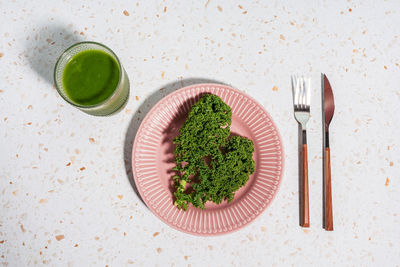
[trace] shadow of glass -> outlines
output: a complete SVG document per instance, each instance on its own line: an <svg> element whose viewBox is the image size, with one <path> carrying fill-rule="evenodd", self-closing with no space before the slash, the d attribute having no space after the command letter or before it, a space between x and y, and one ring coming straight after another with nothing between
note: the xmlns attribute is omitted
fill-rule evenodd
<svg viewBox="0 0 400 267"><path fill-rule="evenodd" d="M132 155L133 143L135 139L138 129L143 119L154 105L165 96L169 94L178 89L195 84L206 83L225 84L221 82L215 80L200 78L189 78L170 83L157 90L143 102L134 115L129 125L125 136L124 149L124 160L126 173L132 187L135 192L144 205L145 204L138 191L135 183L132 171Z"/></svg>
<svg viewBox="0 0 400 267"><path fill-rule="evenodd" d="M78 42L84 41L82 36L78 35L77 31L73 30L72 26L67 26L55 23L50 25L46 25L36 28L34 37L28 40L26 40L24 54L32 68L39 76L50 84L54 84L53 77L53 71L57 60L62 53L70 46Z"/></svg>

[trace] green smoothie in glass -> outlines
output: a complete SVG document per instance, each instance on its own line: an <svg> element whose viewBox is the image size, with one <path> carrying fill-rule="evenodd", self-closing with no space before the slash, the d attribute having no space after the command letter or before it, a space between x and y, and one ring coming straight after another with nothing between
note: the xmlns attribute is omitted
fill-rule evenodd
<svg viewBox="0 0 400 267"><path fill-rule="evenodd" d="M90 114L102 116L111 114L121 109L127 101L129 94L129 83L128 78L123 68L115 54L108 48L98 43L92 42L83 42L74 45L65 51L56 64L54 75L56 87L61 96L68 102L74 106Z"/></svg>

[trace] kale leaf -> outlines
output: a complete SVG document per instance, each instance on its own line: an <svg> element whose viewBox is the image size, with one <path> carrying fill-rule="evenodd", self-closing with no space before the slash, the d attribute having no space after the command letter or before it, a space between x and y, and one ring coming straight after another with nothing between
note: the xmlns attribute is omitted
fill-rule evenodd
<svg viewBox="0 0 400 267"><path fill-rule="evenodd" d="M184 123L180 130L180 135L173 140L176 147L174 152L176 165L173 169L179 174L173 176L175 188L174 195L176 199L174 204L179 208L187 209L190 202L194 206L203 209L205 208L204 204L209 201L219 204L225 199L229 202L233 200L235 192L240 188L245 185L255 168L255 163L252 157L254 151L253 142L246 138L239 136L230 136L230 127L232 120L232 112L230 107L226 104L217 96L210 94L205 94L199 101L192 106L187 119Z"/></svg>

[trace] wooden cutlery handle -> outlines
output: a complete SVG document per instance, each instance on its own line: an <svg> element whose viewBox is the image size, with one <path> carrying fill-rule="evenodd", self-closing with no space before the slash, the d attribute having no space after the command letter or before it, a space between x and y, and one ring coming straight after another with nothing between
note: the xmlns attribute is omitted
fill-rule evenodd
<svg viewBox="0 0 400 267"><path fill-rule="evenodd" d="M324 220L325 224L325 230L329 231L333 231L333 222L332 203L332 199L331 178L331 174L330 153L330 148L326 146L325 151L325 189L324 187L325 195L325 199L324 203L325 207L325 212L324 216L325 216Z"/></svg>
<svg viewBox="0 0 400 267"><path fill-rule="evenodd" d="M303 163L302 161L303 168L302 173L301 198L302 202L301 204L300 225L303 227L308 227L310 226L309 213L309 200L308 179L308 163L307 148L307 144L303 144L302 153L302 157Z"/></svg>

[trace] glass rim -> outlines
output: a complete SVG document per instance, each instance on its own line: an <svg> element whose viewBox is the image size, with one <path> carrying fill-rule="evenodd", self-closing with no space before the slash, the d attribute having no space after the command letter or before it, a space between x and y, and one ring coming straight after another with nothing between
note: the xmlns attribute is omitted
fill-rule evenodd
<svg viewBox="0 0 400 267"><path fill-rule="evenodd" d="M110 48L103 44L97 42L91 41L83 41L74 44L67 48L58 58L54 68L53 77L56 89L61 97L67 102L72 105L78 108L88 109L100 107L106 103L114 97L118 88L120 87L122 81L123 69L118 57L117 56ZM106 99L99 103L92 105L83 105L75 103L70 100L65 93L62 93L57 82L56 75L56 71L59 65L60 61L67 53L68 52L75 47L84 44L93 44L98 45L106 49L114 58L117 61L119 69L120 70L118 83L112 94ZM87 49L83 51L94 50L96 49L94 49Z"/></svg>

